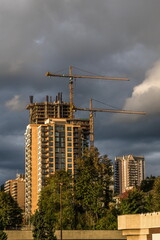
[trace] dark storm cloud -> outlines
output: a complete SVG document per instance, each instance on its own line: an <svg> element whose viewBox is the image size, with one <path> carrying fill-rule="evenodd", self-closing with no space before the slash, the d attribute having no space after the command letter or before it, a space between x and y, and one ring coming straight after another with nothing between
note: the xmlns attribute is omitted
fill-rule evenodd
<svg viewBox="0 0 160 240"><path fill-rule="evenodd" d="M24 163L24 151L22 139L28 119L28 115L23 106L28 103L28 95L35 95L35 101L43 101L46 94L55 97L58 91L63 92L64 100L68 102L68 80L47 78L43 75L48 71L53 72L63 69L60 73L68 73L68 65L74 65L93 73L110 76L130 77L131 82L119 82L83 79L75 81L75 102L77 106L88 107L91 97L105 103L121 108L148 111L148 116L137 118L131 116L119 117L118 113L116 117L111 114L97 114L95 119L96 133L96 144L102 152L107 152L113 159L116 154L138 154L146 156L148 166L152 160L153 164L157 170L159 152L158 144L160 140L159 133L159 85L159 66L158 62L160 53L160 36L159 25L160 17L159 13L160 5L160 0L87 0L83 1L79 0L15 0L12 4L11 0L0 0L0 50L1 54L0 63L0 80L1 84L0 95L0 109L2 113L0 125L1 143L0 153L1 183L5 178L4 172L9 171L12 177L19 165L21 170ZM94 101L94 107L107 108L107 106ZM88 117L88 113L78 113L79 115ZM159 175L158 169L154 174ZM148 69L151 69L148 76ZM73 70L77 73L81 71ZM156 78L157 81L151 80Z"/></svg>

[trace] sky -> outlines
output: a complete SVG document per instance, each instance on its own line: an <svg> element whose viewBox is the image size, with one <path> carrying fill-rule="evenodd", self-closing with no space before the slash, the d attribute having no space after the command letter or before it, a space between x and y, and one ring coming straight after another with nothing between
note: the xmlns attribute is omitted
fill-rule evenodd
<svg viewBox="0 0 160 240"><path fill-rule="evenodd" d="M159 0L69 0L0 0L0 81L1 85L0 92L0 183L15 178L16 173L24 173L24 135L26 127L29 123L29 113L25 108L29 101L29 96L34 95L34 101L44 101L46 95L55 97L58 92L63 92L63 101L69 101L68 79L62 79L45 77L45 72L68 74L69 65L76 66L72 71L76 74L100 75L112 77L128 77L130 81L120 81L84 79L77 79L74 83L74 104L78 107L89 107L90 98L95 99L92 106L97 108L122 109L147 112L145 116L113 113L95 113L95 145L99 150L101 154L106 154L114 161L114 157L131 154L145 156L146 166L146 176L154 175L159 177L160 173L160 96L160 16L159 12L160 6ZM88 117L90 113L78 112L77 117Z"/></svg>

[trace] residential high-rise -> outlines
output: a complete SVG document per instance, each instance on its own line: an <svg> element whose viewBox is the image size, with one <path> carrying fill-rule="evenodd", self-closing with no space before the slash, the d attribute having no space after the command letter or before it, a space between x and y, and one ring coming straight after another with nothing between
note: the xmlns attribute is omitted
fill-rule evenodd
<svg viewBox="0 0 160 240"><path fill-rule="evenodd" d="M135 186L140 186L141 182L144 178L144 171L145 161L143 156L126 155L124 156L115 158L114 179L115 185L115 193L120 194L131 188Z"/></svg>
<svg viewBox="0 0 160 240"><path fill-rule="evenodd" d="M5 182L4 189L4 191L11 194L11 195L18 204L20 208L24 211L25 203L25 182L24 175L22 174L17 174L16 177L16 179L9 180Z"/></svg>
<svg viewBox="0 0 160 240"><path fill-rule="evenodd" d="M43 107L46 105L42 103L40 105L43 106L41 113L38 110L34 115L34 119L32 115L29 119L32 119L31 123L27 126L25 134L25 158L26 180L26 189L25 210L26 216L31 216L37 208L38 198L42 188L45 184L45 179L50 176L54 174L58 170L65 170L69 172L74 176L76 169L76 159L80 157L83 151L88 145L89 129L89 119L70 119L68 113L66 114L66 107L62 108L60 112L61 114L59 118L55 114L55 117L49 118L45 117L45 112L55 112L51 107L55 108L55 103L58 109L62 103L63 105L62 98L58 105L58 101L49 105L49 109ZM39 104L37 102L36 104L32 103L32 109L36 108L37 105L39 109ZM36 119L37 124L32 120ZM66 102L64 106L69 106ZM33 115L33 110L29 113ZM64 114L63 109L65 112Z"/></svg>

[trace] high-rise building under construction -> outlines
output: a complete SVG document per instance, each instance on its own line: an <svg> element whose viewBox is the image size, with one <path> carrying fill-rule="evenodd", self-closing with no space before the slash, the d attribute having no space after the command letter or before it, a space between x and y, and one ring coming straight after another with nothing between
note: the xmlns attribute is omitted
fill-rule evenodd
<svg viewBox="0 0 160 240"><path fill-rule="evenodd" d="M39 103L33 103L33 97L30 97L30 104L26 106L30 113L30 124L27 126L25 134L25 163L26 177L25 212L27 217L33 214L37 207L38 199L39 194L42 188L45 184L45 179L50 176L54 174L56 170L65 170L69 172L74 176L76 169L76 159L80 157L85 148L88 146L89 132L89 119L70 119L70 104L63 102L62 98L62 94L58 94L55 101L53 103L51 98L47 97L45 102Z"/></svg>

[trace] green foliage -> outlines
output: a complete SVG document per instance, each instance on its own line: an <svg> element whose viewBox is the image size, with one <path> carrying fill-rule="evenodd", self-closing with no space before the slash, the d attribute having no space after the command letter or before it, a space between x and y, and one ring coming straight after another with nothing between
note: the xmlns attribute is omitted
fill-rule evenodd
<svg viewBox="0 0 160 240"><path fill-rule="evenodd" d="M107 209L109 209L109 203L112 198L112 193L109 188L111 182L111 178L113 174L112 171L112 166L111 162L106 155L102 156L101 157L97 149L93 148L89 151L86 151L81 159L80 158L77 164L77 175L75 183L75 189L76 209L78 213L79 218L77 220L77 229L95 229L99 221L105 214Z"/></svg>
<svg viewBox="0 0 160 240"><path fill-rule="evenodd" d="M21 225L22 223L22 211L19 207L17 203L10 195L10 194L4 192L0 192L0 229L7 229L14 228Z"/></svg>
<svg viewBox="0 0 160 240"><path fill-rule="evenodd" d="M148 177L141 182L141 184L140 189L144 192L148 192L152 190L153 188L154 183L156 178L153 176L149 176L151 177Z"/></svg>
<svg viewBox="0 0 160 240"><path fill-rule="evenodd" d="M152 199L153 205L153 210L156 211L160 211L160 177L157 177L154 183L152 194L153 200Z"/></svg>
<svg viewBox="0 0 160 240"><path fill-rule="evenodd" d="M118 208L117 210L116 206L114 206L109 209L107 209L103 217L101 218L100 219L96 227L97 230L117 230L117 217L119 213Z"/></svg>
<svg viewBox="0 0 160 240"><path fill-rule="evenodd" d="M53 230L62 228L66 230L75 229L112 229L116 227L116 215L109 208L109 203L112 199L112 193L109 188L111 183L112 171L112 165L106 154L105 156L100 156L98 150L93 148L90 150L85 152L84 156L78 160L76 176L74 179L70 174L65 171L57 171L52 178L48 179L45 186L42 191L39 203L39 210L35 214L33 219L34 229L34 239L45 239L46 235L50 240L48 236L49 232L54 232ZM60 216L61 212L62 214L62 222ZM61 211L60 210L60 206L62 206ZM62 204L60 204L60 198Z"/></svg>
<svg viewBox="0 0 160 240"><path fill-rule="evenodd" d="M0 187L0 191L4 191L4 185L3 183Z"/></svg>
<svg viewBox="0 0 160 240"><path fill-rule="evenodd" d="M41 207L45 212L46 219L53 222L54 224L55 229L60 229L60 224L61 226L60 219L60 198L62 201L62 209L63 213L62 224L63 229L72 229L74 225L74 199L73 184L73 180L71 175L65 171L57 171L51 179L50 177L49 183L42 191L41 199L40 204ZM52 216L50 220L50 212L52 212ZM60 187L61 189L61 197L60 194Z"/></svg>
<svg viewBox="0 0 160 240"><path fill-rule="evenodd" d="M61 209L63 213L62 216L62 228L65 229L73 229L74 225L74 207L73 202L74 198L73 191L73 180L71 176L71 175L64 171L57 171L52 178L48 179L47 184L48 185L43 188L40 198L39 203L39 210L34 214L32 223L33 221L34 228L33 235L35 240L41 240L46 239L48 240L55 239L54 232L55 229L60 229L61 227L60 214L60 198L62 202L62 207ZM60 190L61 187L61 192Z"/></svg>
<svg viewBox="0 0 160 240"><path fill-rule="evenodd" d="M55 234L54 236L54 231L52 222L47 222L45 218L45 214L41 209L40 207L40 209L36 211L33 217L32 222L34 226L33 235L34 239L37 240L52 240L56 239Z"/></svg>
<svg viewBox="0 0 160 240"><path fill-rule="evenodd" d="M128 197L124 199L123 198L119 207L120 213L123 214L133 214L144 213L149 212L148 200L146 196L143 192L136 189L135 190L128 192Z"/></svg>
<svg viewBox="0 0 160 240"><path fill-rule="evenodd" d="M0 232L0 240L7 240L7 234L5 232L1 231Z"/></svg>

